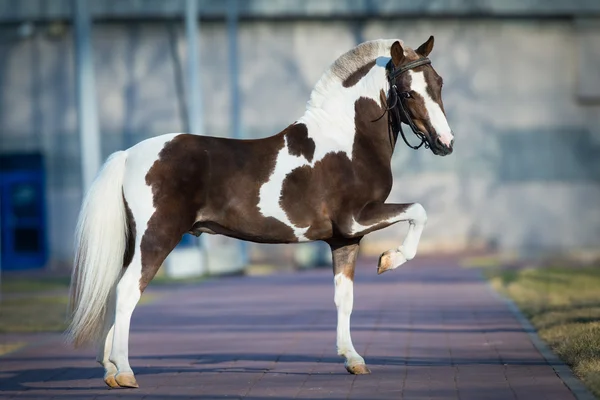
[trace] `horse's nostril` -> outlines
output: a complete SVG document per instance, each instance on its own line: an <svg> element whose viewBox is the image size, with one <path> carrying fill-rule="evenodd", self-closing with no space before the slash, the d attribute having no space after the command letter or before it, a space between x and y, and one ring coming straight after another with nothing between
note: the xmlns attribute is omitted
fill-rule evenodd
<svg viewBox="0 0 600 400"><path fill-rule="evenodd" d="M450 143L450 147L452 148L454 143L454 139L452 139Z"/></svg>
<svg viewBox="0 0 600 400"><path fill-rule="evenodd" d="M441 141L439 137L438 136L435 140L435 143L438 148L444 148L445 146L442 141Z"/></svg>

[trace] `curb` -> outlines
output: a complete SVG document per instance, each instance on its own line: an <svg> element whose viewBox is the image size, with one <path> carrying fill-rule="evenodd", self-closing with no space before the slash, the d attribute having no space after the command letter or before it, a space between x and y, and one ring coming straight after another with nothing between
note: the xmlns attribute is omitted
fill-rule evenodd
<svg viewBox="0 0 600 400"><path fill-rule="evenodd" d="M481 279L485 280L488 289L496 297L504 302L523 329L528 335L533 344L546 361L554 370L557 375L578 400L596 400L596 398L573 373L569 367L555 354L551 350L537 334L535 329L528 320L521 312L516 304L509 298L496 291L487 280L483 276L480 272Z"/></svg>

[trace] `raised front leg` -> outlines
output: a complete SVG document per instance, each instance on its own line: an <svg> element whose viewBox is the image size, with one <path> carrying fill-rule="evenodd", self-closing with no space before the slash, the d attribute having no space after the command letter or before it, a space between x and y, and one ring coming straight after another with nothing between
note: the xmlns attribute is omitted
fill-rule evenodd
<svg viewBox="0 0 600 400"><path fill-rule="evenodd" d="M427 220L427 215L423 206L418 203L412 203L408 204L370 204L361 212L358 218L354 220L351 229L351 236L362 236L367 233L380 229L401 221L409 221L409 227L408 232L403 242L398 248L389 250L383 253L380 257L378 267L378 273L380 274L388 270L396 268L415 257L422 232Z"/></svg>
<svg viewBox="0 0 600 400"><path fill-rule="evenodd" d="M371 373L366 366L364 360L356 351L352 343L350 332L350 317L353 306L353 282L356 258L358 253L360 237L341 242L329 243L332 251L335 292L334 301L338 311L337 332L337 353L345 358L345 366L348 371L353 374L366 374Z"/></svg>

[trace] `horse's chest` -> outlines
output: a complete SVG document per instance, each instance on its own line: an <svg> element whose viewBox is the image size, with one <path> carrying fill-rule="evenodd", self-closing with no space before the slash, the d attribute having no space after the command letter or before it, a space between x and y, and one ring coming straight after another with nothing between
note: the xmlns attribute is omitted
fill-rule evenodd
<svg viewBox="0 0 600 400"><path fill-rule="evenodd" d="M319 159L309 162L306 158L294 156L284 147L278 156L273 173L261 187L259 193L258 209L263 216L275 218L292 229L298 241L307 241L321 239L332 231L332 221L344 214L353 214L354 209L359 210L366 204L378 197L386 197L391 185L382 184L382 180L360 168L351 159L351 155L343 151L331 151Z"/></svg>

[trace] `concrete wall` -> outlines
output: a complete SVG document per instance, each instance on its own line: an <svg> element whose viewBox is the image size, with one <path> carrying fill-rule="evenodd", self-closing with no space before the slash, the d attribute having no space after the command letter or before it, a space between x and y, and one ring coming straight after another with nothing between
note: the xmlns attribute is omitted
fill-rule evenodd
<svg viewBox="0 0 600 400"><path fill-rule="evenodd" d="M304 0L300 1L278 0L237 0L238 8L242 18L253 19L263 19L330 18L334 16L338 18L359 18L370 17L385 18L437 16L448 17L482 16L491 17L507 16L530 17L587 17L600 15L600 3L596 0L419 0ZM100 19L117 19L180 18L185 7L184 0L90 0L90 9L93 16ZM0 21L47 20L69 18L72 13L73 0L0 0ZM215 19L224 18L230 3L226 1L204 0L197 0L199 14L204 18Z"/></svg>
<svg viewBox="0 0 600 400"><path fill-rule="evenodd" d="M302 114L311 89L327 66L339 55L364 40L395 36L416 47L433 33L437 41L431 57L436 70L445 78L444 99L449 121L456 134L456 151L451 157L439 158L426 151L412 151L399 142L394 160L395 182L390 201L422 203L430 214L421 249L455 249L478 243L506 249L534 249L557 250L598 246L600 236L600 24L595 20L547 19L420 19L412 20L331 20L245 21L240 26L240 59L243 130L248 137L263 137L278 132ZM51 250L54 260L67 260L71 254L71 237L81 196L73 66L73 45L69 26L37 23L31 37L20 37L18 25L0 25L0 151L40 149L47 155ZM182 26L173 21L96 23L93 32L103 156L151 136L185 130L185 47ZM226 32L222 22L202 22L200 42L206 135L227 136L229 131ZM406 228L399 226L371 235L365 244L373 251L400 243Z"/></svg>

